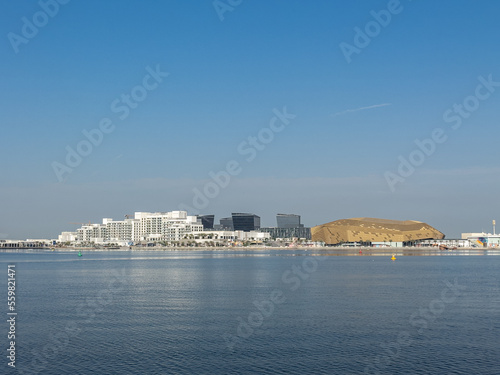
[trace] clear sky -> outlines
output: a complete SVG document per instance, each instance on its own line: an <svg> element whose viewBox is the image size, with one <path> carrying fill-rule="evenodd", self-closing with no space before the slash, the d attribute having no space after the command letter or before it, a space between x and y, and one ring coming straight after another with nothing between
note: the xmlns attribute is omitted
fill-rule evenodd
<svg viewBox="0 0 500 375"><path fill-rule="evenodd" d="M274 226L276 213L298 213L307 227L343 218L362 217L425 221L455 239L462 232L491 231L491 219L500 219L499 201L500 85L500 2L492 0L346 1L237 0L205 1L44 1L3 1L1 14L0 71L1 160L0 169L0 238L55 238L61 231L77 229L70 222L100 222L102 217L121 218L136 211L168 211L195 205L193 188L207 193L198 205L200 213L214 213L217 220L234 212L252 212L261 216L263 226ZM225 170L232 160L232 174L214 187L209 174ZM92 146L83 131L94 135ZM81 154L68 158L70 151Z"/></svg>

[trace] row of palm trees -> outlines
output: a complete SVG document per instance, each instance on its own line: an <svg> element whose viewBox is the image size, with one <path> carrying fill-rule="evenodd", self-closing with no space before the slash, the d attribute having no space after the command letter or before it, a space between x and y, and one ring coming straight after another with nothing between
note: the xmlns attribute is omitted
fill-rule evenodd
<svg viewBox="0 0 500 375"><path fill-rule="evenodd" d="M219 239L219 235L214 233L201 233L193 235L195 234L184 235L183 238L184 239Z"/></svg>

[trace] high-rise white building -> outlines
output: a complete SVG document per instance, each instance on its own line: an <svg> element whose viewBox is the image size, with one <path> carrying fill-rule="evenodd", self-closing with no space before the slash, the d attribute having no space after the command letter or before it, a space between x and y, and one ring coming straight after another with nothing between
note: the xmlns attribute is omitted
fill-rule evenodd
<svg viewBox="0 0 500 375"><path fill-rule="evenodd" d="M58 237L58 242L73 242L77 240L77 233L75 232L71 232L63 231Z"/></svg>
<svg viewBox="0 0 500 375"><path fill-rule="evenodd" d="M186 211L172 211L170 212L136 212L133 219L126 219L122 221L114 221L110 218L104 218L102 224L95 224L85 225L77 230L77 241L82 242L112 242L131 241L135 242L144 241L178 241L183 239L192 232L199 232L204 230L200 220L195 216L188 216Z"/></svg>
<svg viewBox="0 0 500 375"><path fill-rule="evenodd" d="M114 221L110 218L104 218L102 226L106 226L106 240L111 242L122 241L131 241L132 237L133 227L133 219L127 219L123 221Z"/></svg>
<svg viewBox="0 0 500 375"><path fill-rule="evenodd" d="M104 242L107 236L107 231L105 225L97 224L90 224L88 225L84 225L76 231L77 233L77 242Z"/></svg>

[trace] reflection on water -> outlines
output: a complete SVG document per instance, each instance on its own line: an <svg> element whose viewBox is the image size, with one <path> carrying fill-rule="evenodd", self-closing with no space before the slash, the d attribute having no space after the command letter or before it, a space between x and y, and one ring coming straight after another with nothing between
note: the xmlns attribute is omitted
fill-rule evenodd
<svg viewBox="0 0 500 375"><path fill-rule="evenodd" d="M74 252L13 252L0 254L1 269L12 263L16 263L19 321L18 368L28 373L34 369L43 374L356 374L370 373L395 374L498 374L500 351L500 294L498 273L500 258L497 252L473 250L428 252L396 250L397 261L390 261L392 251L375 254L366 249L329 249L158 251L84 251L81 258ZM447 283L457 283L465 288L454 299ZM403 332L408 340L395 346ZM6 281L3 277L1 288L6 291Z"/></svg>
<svg viewBox="0 0 500 375"><path fill-rule="evenodd" d="M25 249L8 250L0 252L0 261L2 256L6 257L10 254L30 254L30 256L20 257L15 261L20 262L61 262L84 261L105 261L128 260L134 261L145 260L184 259L225 258L248 257L270 257L309 256L351 256L356 257L365 256L376 256L389 257L393 254L397 256L471 256L500 255L500 249L467 249L447 251L443 251L430 248L409 248L405 249L397 248L378 249L372 248L351 248L326 248L296 249L290 248L278 249L253 249L181 250L141 250L119 251L97 250L83 250L81 258L75 259L75 251L36 251Z"/></svg>

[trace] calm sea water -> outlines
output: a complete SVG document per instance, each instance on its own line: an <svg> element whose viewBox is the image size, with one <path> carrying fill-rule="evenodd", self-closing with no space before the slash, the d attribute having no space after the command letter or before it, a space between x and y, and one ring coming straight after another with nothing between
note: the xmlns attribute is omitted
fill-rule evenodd
<svg viewBox="0 0 500 375"><path fill-rule="evenodd" d="M16 326L16 370L9 368L4 354L0 365L0 373L51 374L445 374L500 374L500 256L482 255L456 256L399 256L392 262L389 256L317 256L311 251L262 251L84 252L81 258L75 253L0 253L2 295L6 296L7 264L16 264L17 321ZM8 346L7 334L0 334L3 353ZM4 318L6 322L7 301L3 298ZM3 332L9 327L3 322Z"/></svg>

